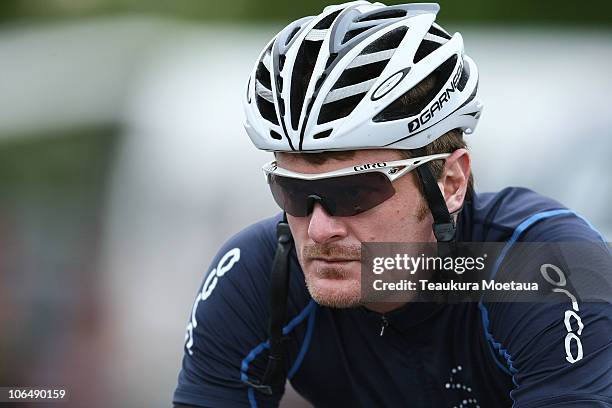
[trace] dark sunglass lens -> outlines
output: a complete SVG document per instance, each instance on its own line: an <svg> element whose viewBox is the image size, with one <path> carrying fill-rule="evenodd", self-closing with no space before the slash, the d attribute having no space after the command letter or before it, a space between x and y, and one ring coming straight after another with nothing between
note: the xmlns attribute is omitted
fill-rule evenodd
<svg viewBox="0 0 612 408"><path fill-rule="evenodd" d="M382 203L394 195L395 191L390 180L383 173L373 172L311 181L272 175L268 178L273 196L277 204L285 211L291 215L299 217L307 216L312 210L315 201L320 203L330 215L339 216L352 216L366 211Z"/></svg>
<svg viewBox="0 0 612 408"><path fill-rule="evenodd" d="M308 205L308 195L303 185L304 181L296 179L272 175L268 175L268 182L274 199L278 206L292 216L301 217L307 216L309 212Z"/></svg>
<svg viewBox="0 0 612 408"><path fill-rule="evenodd" d="M332 179L327 179L331 182L326 186L328 191L322 192L322 196L335 208L335 215L340 216L353 216L371 209L387 200L396 193L391 182L384 174L377 172L365 173L350 176L340 177Z"/></svg>

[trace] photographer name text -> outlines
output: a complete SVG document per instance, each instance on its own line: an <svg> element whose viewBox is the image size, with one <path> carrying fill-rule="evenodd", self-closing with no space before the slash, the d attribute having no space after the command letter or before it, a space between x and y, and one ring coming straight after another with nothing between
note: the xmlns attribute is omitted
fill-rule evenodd
<svg viewBox="0 0 612 408"><path fill-rule="evenodd" d="M414 291L418 290L423 291L538 291L538 284L534 282L517 282L513 281L507 282L498 282L494 280L483 280L480 282L464 282L451 280L446 282L436 282L425 279L415 281L404 279L394 282L386 282L380 279L373 280L373 289L377 291Z"/></svg>

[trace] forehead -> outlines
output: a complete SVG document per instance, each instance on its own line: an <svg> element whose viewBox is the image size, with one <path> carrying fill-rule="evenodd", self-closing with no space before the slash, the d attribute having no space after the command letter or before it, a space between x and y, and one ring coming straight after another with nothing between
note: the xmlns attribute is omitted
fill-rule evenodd
<svg viewBox="0 0 612 408"><path fill-rule="evenodd" d="M278 166L292 171L304 173L318 173L327 172L353 166L367 163L386 162L396 160L400 160L404 158L398 150L384 149L374 149L370 150L360 150L332 153L328 152L324 153L276 153L275 155Z"/></svg>

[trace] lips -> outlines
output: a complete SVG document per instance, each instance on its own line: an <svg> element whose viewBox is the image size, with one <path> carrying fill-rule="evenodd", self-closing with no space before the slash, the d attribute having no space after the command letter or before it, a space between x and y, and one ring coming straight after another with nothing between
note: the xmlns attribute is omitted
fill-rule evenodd
<svg viewBox="0 0 612 408"><path fill-rule="evenodd" d="M354 259L344 258L312 258L309 271L314 276L315 276L319 279L324 279L332 281L346 281L344 280L355 278L354 262L358 261Z"/></svg>
<svg viewBox="0 0 612 408"><path fill-rule="evenodd" d="M357 262L361 260L359 259L345 258L313 258L310 260L315 261L317 261L329 263L338 263Z"/></svg>

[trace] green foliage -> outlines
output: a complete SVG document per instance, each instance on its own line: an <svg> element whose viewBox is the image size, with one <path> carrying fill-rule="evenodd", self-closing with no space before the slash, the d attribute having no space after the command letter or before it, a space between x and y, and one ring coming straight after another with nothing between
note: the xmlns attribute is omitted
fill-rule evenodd
<svg viewBox="0 0 612 408"><path fill-rule="evenodd" d="M321 0L290 1L286 0L239 0L221 1L199 0L9 0L0 1L0 20L5 21L32 19L50 19L115 14L134 13L154 14L187 19L208 21L212 20L254 22L263 21L285 22L306 15L318 14L330 2ZM443 23L451 21L491 24L504 23L594 25L612 27L612 2L601 0L593 0L587 3L579 3L573 0L518 0L510 1L488 0L439 0L441 7L440 19ZM386 4L399 4L403 1L387 1Z"/></svg>

